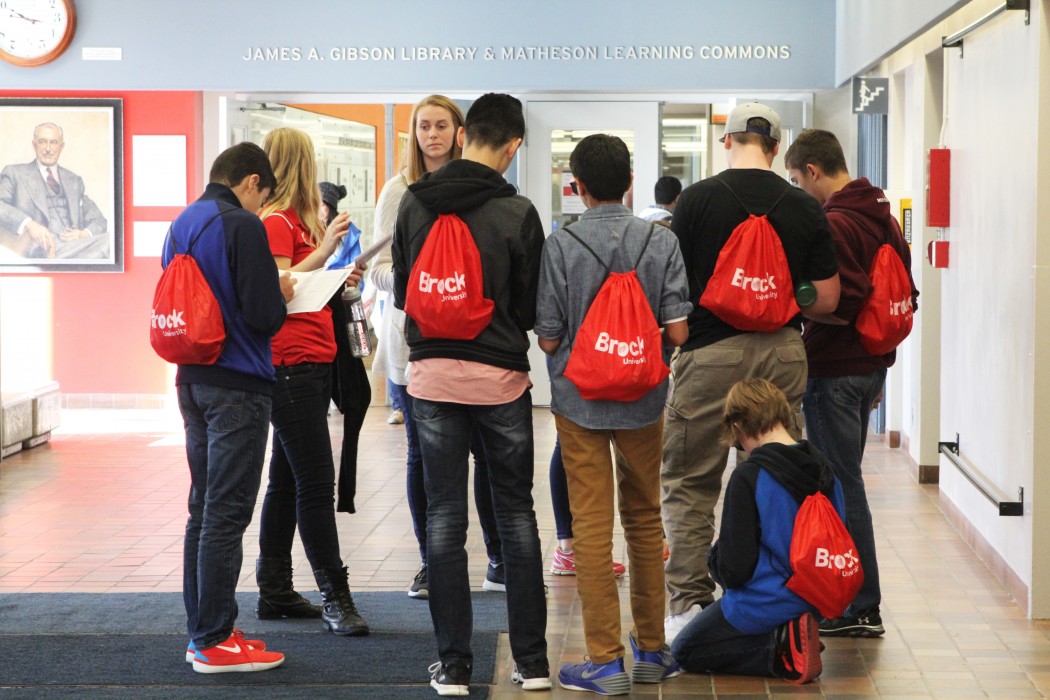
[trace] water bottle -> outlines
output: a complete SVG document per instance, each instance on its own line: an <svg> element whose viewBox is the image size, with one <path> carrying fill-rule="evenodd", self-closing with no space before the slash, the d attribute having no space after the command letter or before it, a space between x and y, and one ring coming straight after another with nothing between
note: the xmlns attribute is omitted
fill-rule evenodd
<svg viewBox="0 0 1050 700"><path fill-rule="evenodd" d="M817 293L812 283L806 280L802 280L795 286L795 297L797 305L801 308L805 308L812 305L816 300Z"/></svg>
<svg viewBox="0 0 1050 700"><path fill-rule="evenodd" d="M347 317L347 333L353 356L358 357L364 357L371 354L372 348L360 292L356 287L345 287L340 297Z"/></svg>

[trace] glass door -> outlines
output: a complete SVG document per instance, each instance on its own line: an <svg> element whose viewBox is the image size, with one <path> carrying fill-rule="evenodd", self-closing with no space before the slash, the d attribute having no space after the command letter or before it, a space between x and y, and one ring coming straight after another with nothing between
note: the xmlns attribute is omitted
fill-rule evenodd
<svg viewBox="0 0 1050 700"><path fill-rule="evenodd" d="M529 197L538 210L546 235L578 219L584 210L581 200L571 193L570 182L569 157L576 143L589 134L596 133L614 134L624 140L631 152L634 172L634 185L624 202L636 212L650 205L656 180L660 177L660 110L658 102L574 102L537 100L526 103L527 136L521 176L522 193ZM534 343L530 351L531 377L533 384L533 402L537 405L550 405L550 390L545 356Z"/></svg>

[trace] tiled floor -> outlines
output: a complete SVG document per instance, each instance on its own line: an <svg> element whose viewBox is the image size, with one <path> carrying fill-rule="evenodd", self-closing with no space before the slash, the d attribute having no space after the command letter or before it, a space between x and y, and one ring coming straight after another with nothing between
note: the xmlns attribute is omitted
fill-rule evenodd
<svg viewBox="0 0 1050 700"><path fill-rule="evenodd" d="M767 697L791 694L896 697L1045 697L1050 691L1050 624L1030 622L938 511L936 486L920 486L911 479L903 457L876 440L869 446L865 469L877 534L887 633L881 640L825 640L824 672L818 682L801 688L770 680L685 674L662 685L636 688L637 697L705 696ZM180 591L181 549L188 481L179 414L162 410L84 410L65 410L62 427L49 444L14 455L0 463L0 591ZM386 409L372 409L363 431L357 515L339 514L340 539L354 589L405 589L416 570L418 557L404 495L404 429L385 424ZM584 652L574 578L547 576L550 588L548 636L552 666L581 659ZM545 464L554 440L553 420L547 410L536 410L536 497L541 536L548 558L556 545ZM522 697L510 681L509 645L503 640L496 698ZM473 577L479 588L484 575L485 552L475 521L469 537ZM300 546L296 545L297 587L316 591ZM255 522L245 538L246 562L257 549ZM242 589L254 589L251 566L243 568ZM557 690L535 697L579 698L582 694ZM626 583L621 583L623 608L628 625ZM626 560L622 539L616 543L617 559ZM331 420L337 444L340 420Z"/></svg>

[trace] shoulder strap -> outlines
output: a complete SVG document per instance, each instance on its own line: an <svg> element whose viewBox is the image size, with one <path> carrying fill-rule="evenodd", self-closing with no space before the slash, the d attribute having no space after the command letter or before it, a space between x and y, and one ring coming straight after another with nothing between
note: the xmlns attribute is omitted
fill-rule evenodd
<svg viewBox="0 0 1050 700"><path fill-rule="evenodd" d="M735 191L724 181L716 176L713 179L723 185L731 193L738 203L749 215L753 215L753 213L742 201ZM764 214L767 217L773 210L784 198L790 190L788 186L774 202Z"/></svg>
<svg viewBox="0 0 1050 700"><path fill-rule="evenodd" d="M871 225L862 217L861 217L848 208L832 207L826 211L831 212L842 213L853 221L870 234L877 240L881 240L883 244L891 244L889 237L884 230L881 235L875 232Z"/></svg>
<svg viewBox="0 0 1050 700"><path fill-rule="evenodd" d="M607 274L611 272L609 266L598 256L596 252L573 232L570 227L567 226L562 229L571 236L585 248L605 269ZM649 230L641 251L635 264L632 269L637 269L652 237L655 229L655 223L650 223Z"/></svg>
<svg viewBox="0 0 1050 700"><path fill-rule="evenodd" d="M648 245L653 235L655 228L656 223L650 223L650 227L642 249L635 264L633 269L637 269L646 251Z"/></svg>
<svg viewBox="0 0 1050 700"><path fill-rule="evenodd" d="M210 218L205 223L192 238L187 246L186 253L191 254L193 248L205 230L217 219L234 208L233 206L226 209L222 209ZM172 225L169 225L168 234L167 236L171 243L174 254L179 254L175 244L175 240L171 235Z"/></svg>
<svg viewBox="0 0 1050 700"><path fill-rule="evenodd" d="M224 210L222 209L208 220L191 240L186 252L192 254L192 250L198 240L203 233L215 220L219 218L225 213L233 209L233 207Z"/></svg>
<svg viewBox="0 0 1050 700"><path fill-rule="evenodd" d="M606 271L607 274L611 272L609 267L592 248L588 245L572 231L570 227L567 226L562 229L583 246L602 266Z"/></svg>

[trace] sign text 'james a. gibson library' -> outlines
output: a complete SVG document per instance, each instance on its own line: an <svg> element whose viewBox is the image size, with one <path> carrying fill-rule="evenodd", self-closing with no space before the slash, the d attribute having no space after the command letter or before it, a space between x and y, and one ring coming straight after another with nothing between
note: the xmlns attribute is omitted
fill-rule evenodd
<svg viewBox="0 0 1050 700"><path fill-rule="evenodd" d="M791 58L791 45L746 44L742 45L676 45L654 45L578 46L564 45L480 47L472 46L354 46L328 48L279 46L263 47L249 47L242 55L243 61L291 62L304 61L441 62L505 61L673 61L710 60L786 60Z"/></svg>

